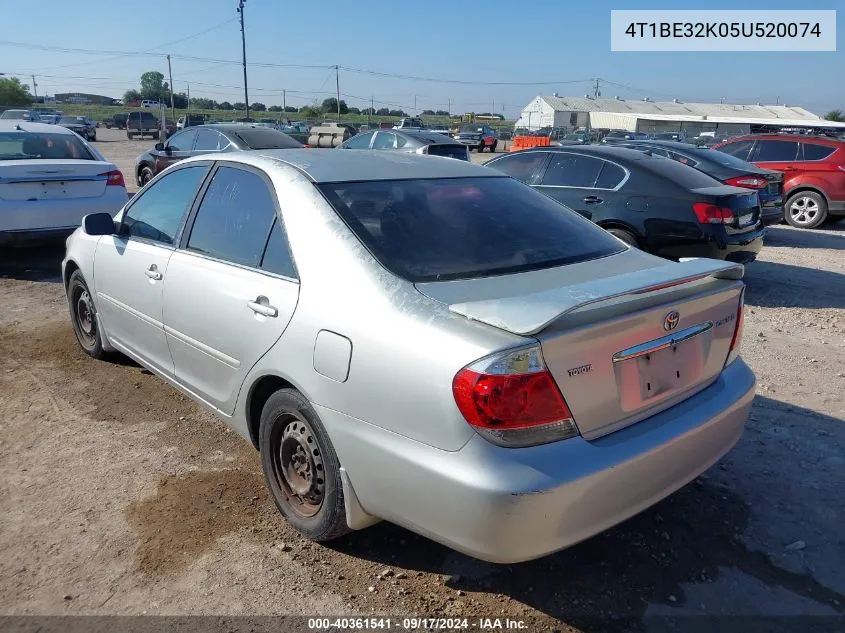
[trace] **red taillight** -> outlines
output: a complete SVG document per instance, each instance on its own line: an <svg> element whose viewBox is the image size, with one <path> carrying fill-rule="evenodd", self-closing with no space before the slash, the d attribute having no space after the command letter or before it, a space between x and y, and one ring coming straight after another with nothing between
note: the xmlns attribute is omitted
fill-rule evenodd
<svg viewBox="0 0 845 633"><path fill-rule="evenodd" d="M469 424L488 440L502 446L519 447L534 445L563 439L579 434L572 415L542 357L539 346L531 347L495 355L474 363L458 372L453 381L453 394L458 408Z"/></svg>
<svg viewBox="0 0 845 633"><path fill-rule="evenodd" d="M707 203L700 202L693 204L693 209L700 223L705 224L731 224L734 220L734 215L732 209L723 207L719 207L715 205Z"/></svg>
<svg viewBox="0 0 845 633"><path fill-rule="evenodd" d="M729 351L728 357L726 361L726 366L738 358L740 349L744 326L744 295L745 289L744 286L740 295L739 304L736 317L736 324Z"/></svg>
<svg viewBox="0 0 845 633"><path fill-rule="evenodd" d="M125 183L123 175L121 171L117 170L112 170L114 171L106 172L99 175L107 177L106 184L108 186L118 186L125 187Z"/></svg>
<svg viewBox="0 0 845 633"><path fill-rule="evenodd" d="M768 184L768 182L764 177L750 176L740 176L724 180L725 184L743 188L754 189L760 189L765 188Z"/></svg>

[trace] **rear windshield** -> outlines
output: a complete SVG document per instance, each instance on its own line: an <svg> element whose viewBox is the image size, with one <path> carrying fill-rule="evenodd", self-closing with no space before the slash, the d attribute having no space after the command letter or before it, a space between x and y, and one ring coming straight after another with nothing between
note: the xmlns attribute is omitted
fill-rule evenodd
<svg viewBox="0 0 845 633"><path fill-rule="evenodd" d="M482 277L554 267L607 256L625 250L617 240L579 215L544 195L510 178L485 177L480 178L430 179L335 183L318 185L323 193L345 222L382 265L399 277L416 282Z"/></svg>
<svg viewBox="0 0 845 633"><path fill-rule="evenodd" d="M282 132L270 128L263 127L259 128L249 128L233 132L234 135L238 137L251 149L259 150L268 149L280 149L297 148L302 147L302 144Z"/></svg>
<svg viewBox="0 0 845 633"><path fill-rule="evenodd" d="M671 159L658 156L644 157L639 164L660 176L667 178L688 190L708 187L721 186L723 183L694 168Z"/></svg>
<svg viewBox="0 0 845 633"><path fill-rule="evenodd" d="M0 160L58 159L70 159L97 160L76 135L68 134L4 132L0 132Z"/></svg>
<svg viewBox="0 0 845 633"><path fill-rule="evenodd" d="M717 163L723 166L748 170L751 169L755 171L759 170L759 168L741 159L721 151L713 149L704 149L696 151L690 151L689 154L700 157L705 160Z"/></svg>

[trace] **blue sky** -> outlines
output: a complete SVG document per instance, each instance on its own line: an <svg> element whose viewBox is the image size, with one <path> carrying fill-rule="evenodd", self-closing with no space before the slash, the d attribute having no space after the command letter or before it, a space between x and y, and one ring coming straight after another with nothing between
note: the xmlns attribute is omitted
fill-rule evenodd
<svg viewBox="0 0 845 633"><path fill-rule="evenodd" d="M451 100L453 112L496 110L512 117L537 94L582 95L592 91L590 78L603 78L602 95L665 100L788 103L822 113L834 108L845 109L845 46L840 36L837 52L731 53L623 53L610 51L610 9L680 9L678 1L607 2L470 0L432 0L408 3L373 0L305 2L246 0L247 56L250 62L323 66L319 68L249 67L250 100L280 105L284 87L289 105L304 105L335 94L334 65L375 72L460 81L505 82L556 82L545 86L474 85L392 78L340 70L340 90L347 104L366 108L372 95L378 107L401 107L408 110L445 109ZM121 96L146 69L167 72L166 53L172 53L174 89L220 100L243 101L242 68L235 64L218 64L211 60L240 60L241 50L235 0L144 0L140 2L40 0L36 8L19 9L3 30L0 40L52 48L151 53L147 55L90 54L0 44L0 73L36 74L40 94L75 91ZM844 32L845 4L840 0L801 2L774 0L735 2L707 0L683 8L720 9L837 9L837 32Z"/></svg>

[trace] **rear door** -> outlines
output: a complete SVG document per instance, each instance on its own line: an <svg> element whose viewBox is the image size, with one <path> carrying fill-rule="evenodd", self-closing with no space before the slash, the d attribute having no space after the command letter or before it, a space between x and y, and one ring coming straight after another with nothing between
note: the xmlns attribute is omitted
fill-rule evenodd
<svg viewBox="0 0 845 633"><path fill-rule="evenodd" d="M617 191L624 179L626 171L619 166L599 158L576 153L564 152L552 152L550 161L537 186L539 190L569 207L592 221L597 222L613 216L613 209L618 196ZM606 177L599 181L606 165Z"/></svg>
<svg viewBox="0 0 845 633"><path fill-rule="evenodd" d="M751 155L750 161L764 168L783 172L789 174L796 171L800 168L799 158L800 145L797 141L784 139L760 139Z"/></svg>
<svg viewBox="0 0 845 633"><path fill-rule="evenodd" d="M176 380L209 404L227 414L233 413L237 395L248 371L280 338L293 314L298 298L299 285L273 187L264 172L241 165L221 163L212 177L178 250L170 260L164 296L163 319L167 340L174 359Z"/></svg>

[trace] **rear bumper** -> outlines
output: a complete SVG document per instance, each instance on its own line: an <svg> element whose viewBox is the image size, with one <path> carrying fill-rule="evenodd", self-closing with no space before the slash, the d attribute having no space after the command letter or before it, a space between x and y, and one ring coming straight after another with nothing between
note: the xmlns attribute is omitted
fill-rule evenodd
<svg viewBox="0 0 845 633"><path fill-rule="evenodd" d="M692 257L701 257L728 261L745 264L754 261L762 248L765 231L761 221L760 226L753 230L740 233L727 233L723 227L714 228L714 232L705 240L675 245L668 245L656 250L655 254L669 258Z"/></svg>
<svg viewBox="0 0 845 633"><path fill-rule="evenodd" d="M329 409L317 407L362 508L370 514L398 524L472 556L492 562L511 563L538 558L582 541L644 510L691 481L729 451L741 436L755 392L755 376L741 358L728 367L712 385L685 401L646 420L593 441L577 438L533 448L509 449L494 446L476 435L458 452L446 452L401 437Z"/></svg>
<svg viewBox="0 0 845 633"><path fill-rule="evenodd" d="M113 215L119 211L129 199L124 187L106 186L102 195L96 197L27 201L4 201L0 206L0 235L5 235L6 239L21 238L26 234L45 235L50 231L70 233L80 225L83 217L91 213L105 212Z"/></svg>
<svg viewBox="0 0 845 633"><path fill-rule="evenodd" d="M784 218L782 203L777 205L767 206L762 207L760 219L763 226L768 226L780 223Z"/></svg>

